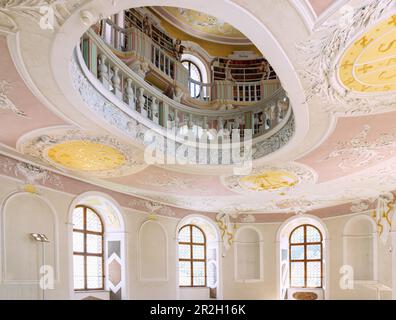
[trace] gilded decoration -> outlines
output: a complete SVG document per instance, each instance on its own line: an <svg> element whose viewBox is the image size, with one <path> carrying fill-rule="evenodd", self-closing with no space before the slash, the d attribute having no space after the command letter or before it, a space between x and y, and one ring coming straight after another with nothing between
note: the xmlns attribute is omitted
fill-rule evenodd
<svg viewBox="0 0 396 320"><path fill-rule="evenodd" d="M351 44L340 60L339 76L341 81L346 88L353 91L364 92L384 92L396 90L396 14L376 25L371 28Z"/></svg>
<svg viewBox="0 0 396 320"><path fill-rule="evenodd" d="M307 184L315 183L315 175L311 170L304 166L293 163L291 164L286 164L282 166L267 166L254 168L251 174L246 176L223 176L222 179L223 184L231 190L243 193L272 192L276 191L283 192L291 189L302 183Z"/></svg>
<svg viewBox="0 0 396 320"><path fill-rule="evenodd" d="M114 148L104 144L95 143L88 141L68 141L51 147L48 151L48 157L54 162L69 169L81 171L88 171L111 170L119 167L126 162L125 156L120 152Z"/></svg>

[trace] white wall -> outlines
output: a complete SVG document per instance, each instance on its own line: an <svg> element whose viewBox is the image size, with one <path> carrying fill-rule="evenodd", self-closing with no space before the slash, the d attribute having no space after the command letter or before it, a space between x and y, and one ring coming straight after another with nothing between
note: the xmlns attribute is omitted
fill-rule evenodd
<svg viewBox="0 0 396 320"><path fill-rule="evenodd" d="M47 290L46 299L70 299L72 291L70 277L70 251L68 239L68 213L75 196L61 192L40 188L40 196L20 192L21 182L0 175L1 222L0 235L0 299L41 299L42 293L38 284L38 268L41 263L41 252L35 243L27 236L31 232L44 232L51 238L51 242L46 248L46 263L54 264L56 280L54 290ZM148 215L123 207L126 235L127 267L126 271L128 299L177 299L178 293L176 268L177 248L176 230L179 220L161 216L154 222L148 222ZM277 299L279 295L278 290L278 258L276 238L280 223L254 224L260 238L259 250L262 256L261 262L262 278L250 280L237 279L235 271L236 259L233 246L219 264L223 287L222 293L224 299ZM345 224L356 215L350 215L323 220L329 232L329 258L327 266L329 273L328 299L376 299L376 291L361 284L355 284L354 290L342 290L339 285L340 277L340 268L344 263L343 249ZM376 269L379 282L392 288L392 266L391 239L385 245L378 241L375 249L377 258ZM167 261L167 265L147 267L147 263ZM387 299L391 297L391 292L384 292L381 297ZM150 232L156 233L150 238Z"/></svg>

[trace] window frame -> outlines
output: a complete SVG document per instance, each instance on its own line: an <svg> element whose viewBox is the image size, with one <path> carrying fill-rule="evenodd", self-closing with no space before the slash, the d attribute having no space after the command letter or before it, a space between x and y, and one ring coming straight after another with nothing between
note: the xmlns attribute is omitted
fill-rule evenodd
<svg viewBox="0 0 396 320"><path fill-rule="evenodd" d="M319 288L323 288L323 236L321 231L315 226L311 224L303 224L296 227L290 232L289 239L289 288L308 288L312 289ZM320 286L316 287L308 287L307 284L308 280L307 271L307 266L309 262L320 262ZM292 286L292 264L297 262L304 263L304 286ZM307 259L307 247L311 245L320 245L320 259ZM320 242L307 242L307 227L312 227L317 230L320 236ZM300 228L304 228L304 241L300 243L292 243L291 240L293 233ZM303 246L304 250L304 259L292 259L292 246Z"/></svg>
<svg viewBox="0 0 396 320"><path fill-rule="evenodd" d="M104 251L104 235L105 233L103 220L96 210L91 207L84 205L76 205L75 209L79 208L83 208L83 229L75 229L73 223L73 234L78 233L83 234L84 243L84 247L83 252L78 252L74 251L74 242L72 243L73 247L73 256L83 256L84 260L84 288L78 289L74 288L74 270L73 273L73 287L74 291L100 291L105 289L105 267L104 263L105 258ZM102 286L99 288L88 288L87 283L88 283L87 268L87 257L101 257L102 273ZM87 253L87 235L92 235L101 236L102 249L100 253ZM91 231L87 230L87 210L90 210L98 217L101 224L101 232ZM73 212L72 222L74 219L74 210Z"/></svg>
<svg viewBox="0 0 396 320"><path fill-rule="evenodd" d="M178 249L180 245L190 245L190 259L184 258L179 258L179 262L190 262L190 268L191 272L190 281L190 285L180 285L180 270L179 273L179 287L198 287L202 288L203 287L207 287L207 243L206 236L203 230L199 227L193 224L187 224L180 228L178 234L178 236L183 229L188 227L190 230L190 241L186 242L178 240ZM204 285L194 285L194 262L204 262ZM194 246L204 246L204 259L194 259L193 250ZM202 234L204 239L204 243L197 243L193 242L193 234L192 232L193 228L197 228Z"/></svg>

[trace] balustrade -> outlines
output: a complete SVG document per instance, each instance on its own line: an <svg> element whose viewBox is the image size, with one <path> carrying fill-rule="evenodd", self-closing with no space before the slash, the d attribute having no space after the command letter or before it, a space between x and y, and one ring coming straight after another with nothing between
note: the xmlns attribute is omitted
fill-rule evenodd
<svg viewBox="0 0 396 320"><path fill-rule="evenodd" d="M253 105L234 110L203 110L186 106L171 99L147 83L120 60L108 46L92 31L88 31L82 39L81 44L80 64L84 63L93 75L102 85L104 90L112 92L132 113L136 113L145 119L151 121L153 125L168 129L175 129L181 131L191 128L197 135L204 130L220 130L231 136L231 131L238 128L243 136L244 129L253 129L253 137L258 137L267 133L276 128L280 129L292 115L288 99L283 89L278 87L269 98L259 100L257 96L245 95L244 98L257 102ZM216 89L208 85L200 85L199 90L203 99L210 96ZM255 83L255 88L261 84ZM90 62L97 61L97 65ZM246 83L242 85L252 85Z"/></svg>
<svg viewBox="0 0 396 320"><path fill-rule="evenodd" d="M153 68L171 79L176 81L177 85L185 91L190 93L190 97L196 100L208 102L222 101L224 105L248 105L269 97L280 88L280 83L277 78L251 82L241 82L226 80L216 80L211 83L203 83L189 78L187 69L166 50L158 45L145 33L135 27L124 29L114 24L110 19L103 20L100 35L103 40L112 47L117 50L133 53L136 57L138 64L131 67L135 72L140 73L141 60L150 62Z"/></svg>

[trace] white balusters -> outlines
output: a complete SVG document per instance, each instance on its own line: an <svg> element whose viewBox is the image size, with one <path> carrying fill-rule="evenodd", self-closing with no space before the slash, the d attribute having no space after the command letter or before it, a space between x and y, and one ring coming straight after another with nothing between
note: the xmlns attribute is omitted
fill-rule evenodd
<svg viewBox="0 0 396 320"><path fill-rule="evenodd" d="M153 96L151 99L151 105L152 121L157 124L159 124L159 106L157 100L157 98Z"/></svg>
<svg viewBox="0 0 396 320"><path fill-rule="evenodd" d="M110 86L108 75L108 68L106 64L107 57L103 54L102 53L99 57L98 75L99 79L103 85L107 90L111 87Z"/></svg>
<svg viewBox="0 0 396 320"><path fill-rule="evenodd" d="M111 79L114 93L118 98L122 99L121 83L121 79L119 75L119 69L118 67L114 67L113 70L113 75Z"/></svg>
<svg viewBox="0 0 396 320"><path fill-rule="evenodd" d="M125 92L126 90L126 94L127 104L132 108L130 109L136 110L135 95L132 85L133 84L133 80L131 78L127 78L126 83L127 81Z"/></svg>
<svg viewBox="0 0 396 320"><path fill-rule="evenodd" d="M147 110L145 110L145 101L144 92L144 88L138 88L137 91L138 92L137 99L137 103L138 111L143 115L146 117L147 117Z"/></svg>

